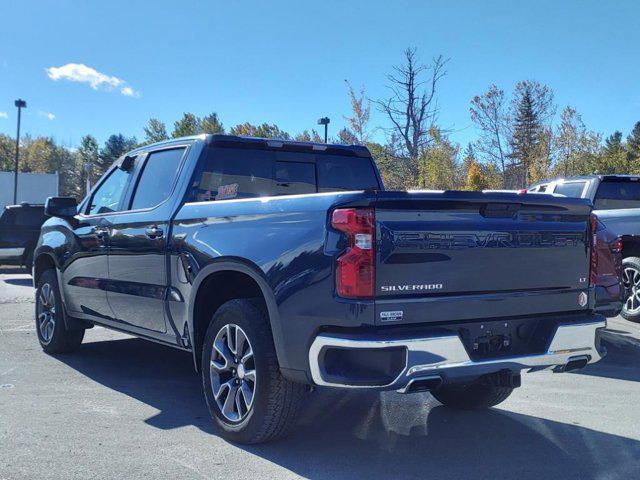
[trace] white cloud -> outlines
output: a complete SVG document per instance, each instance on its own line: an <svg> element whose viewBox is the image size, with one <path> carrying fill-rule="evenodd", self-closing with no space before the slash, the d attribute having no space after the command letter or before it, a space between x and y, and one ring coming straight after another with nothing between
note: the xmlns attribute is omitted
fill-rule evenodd
<svg viewBox="0 0 640 480"><path fill-rule="evenodd" d="M52 113L39 110L38 112L38 116L39 115L46 118L50 120L53 120L57 117Z"/></svg>
<svg viewBox="0 0 640 480"><path fill-rule="evenodd" d="M8 118L8 114L5 112L0 112L0 118Z"/></svg>
<svg viewBox="0 0 640 480"><path fill-rule="evenodd" d="M70 63L57 67L50 67L45 69L49 78L55 81L61 80L65 80L74 82L87 83L95 90L102 89L111 91L115 88L120 88L120 92L126 96L140 97L140 93L134 90L132 87L128 86L126 81L115 76L110 76L100 72L84 64Z"/></svg>
<svg viewBox="0 0 640 480"><path fill-rule="evenodd" d="M120 91L122 95L138 98L140 97L140 92L135 90L129 86L123 86Z"/></svg>

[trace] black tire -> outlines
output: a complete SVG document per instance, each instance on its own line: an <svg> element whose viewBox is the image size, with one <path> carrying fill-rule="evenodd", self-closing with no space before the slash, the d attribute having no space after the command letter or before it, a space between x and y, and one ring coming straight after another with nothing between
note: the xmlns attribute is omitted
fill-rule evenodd
<svg viewBox="0 0 640 480"><path fill-rule="evenodd" d="M26 274L27 272L30 276L32 274L33 258L33 250L29 250L31 251L28 251L24 259L23 266Z"/></svg>
<svg viewBox="0 0 640 480"><path fill-rule="evenodd" d="M478 382L466 385L446 385L438 389L431 392L434 397L444 405L450 408L465 410L473 410L486 409L494 406L502 402L508 398L512 392L514 388L495 386L485 383Z"/></svg>
<svg viewBox="0 0 640 480"><path fill-rule="evenodd" d="M622 317L631 322L640 323L640 308L637 306L640 305L640 300L637 299L640 297L640 291L638 283L633 281L633 272L637 272L636 279L640 279L640 258L636 257L627 257L623 259L622 263L624 291L623 306L621 313L620 313ZM630 298L634 293L634 285L636 295L634 303L630 304L631 300Z"/></svg>
<svg viewBox="0 0 640 480"><path fill-rule="evenodd" d="M244 444L252 444L266 442L285 435L294 424L305 389L303 385L291 382L281 375L278 363L268 318L256 302L248 299L235 299L225 303L213 315L203 341L202 360L202 379L206 402L212 418L223 437L231 441ZM251 367L255 372L253 387L252 404L243 411L244 416L233 421L226 417L218 403L224 398L223 388L218 388L218 402L213 393L215 376L219 386L222 382L220 370L212 367L215 338L224 332L227 325L236 331L238 326L248 341L253 353ZM236 393L249 384L243 376L242 380L232 380L242 385L225 389L227 397L233 394L237 402ZM240 367L233 369L233 379L240 375ZM216 352L214 361L220 362L220 355ZM235 361L237 365L238 358L242 353L237 353ZM239 350L237 342L234 349Z"/></svg>
<svg viewBox="0 0 640 480"><path fill-rule="evenodd" d="M49 269L40 276L36 288L36 330L41 347L47 353L52 354L67 353L76 350L82 342L85 333L84 329L67 329L64 308L61 297L55 270ZM55 309L51 316L51 304Z"/></svg>

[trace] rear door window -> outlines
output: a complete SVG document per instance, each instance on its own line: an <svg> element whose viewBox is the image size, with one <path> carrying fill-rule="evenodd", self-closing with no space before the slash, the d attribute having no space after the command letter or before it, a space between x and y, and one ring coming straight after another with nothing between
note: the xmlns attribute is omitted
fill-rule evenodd
<svg viewBox="0 0 640 480"><path fill-rule="evenodd" d="M586 181L576 181L572 182L568 182L558 183L555 188L554 193L563 195L567 197L576 198L581 198L583 192L586 185Z"/></svg>
<svg viewBox="0 0 640 480"><path fill-rule="evenodd" d="M594 205L596 209L613 209L640 208L640 182L637 180L625 179L620 181L614 180L604 180L599 186L595 196Z"/></svg>
<svg viewBox="0 0 640 480"><path fill-rule="evenodd" d="M273 154L268 151L253 149L212 148L208 151L192 195L192 201L208 201L259 197L273 195Z"/></svg>
<svg viewBox="0 0 640 480"><path fill-rule="evenodd" d="M275 161L275 169L276 195L288 195L297 194L316 193L317 189L316 180L316 169L314 163L300 162Z"/></svg>
<svg viewBox="0 0 640 480"><path fill-rule="evenodd" d="M156 206L164 201L170 196L179 168L185 149L183 148L164 150L150 153L145 162L131 205L132 210L151 208Z"/></svg>

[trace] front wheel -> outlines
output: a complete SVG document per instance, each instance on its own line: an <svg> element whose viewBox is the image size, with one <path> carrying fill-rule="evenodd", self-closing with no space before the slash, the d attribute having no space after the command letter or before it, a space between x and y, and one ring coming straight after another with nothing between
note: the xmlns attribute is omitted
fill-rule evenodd
<svg viewBox="0 0 640 480"><path fill-rule="evenodd" d="M636 257L625 257L622 262L622 279L624 290L623 308L621 312L622 317L633 322L640 323L640 258Z"/></svg>
<svg viewBox="0 0 640 480"><path fill-rule="evenodd" d="M470 410L486 409L494 406L502 402L508 398L514 389L510 387L493 386L492 384L478 382L466 385L446 385L438 389L431 392L434 397L444 405L453 409Z"/></svg>
<svg viewBox="0 0 640 480"><path fill-rule="evenodd" d="M249 444L265 442L284 435L294 423L304 389L302 385L291 382L280 374L268 318L255 302L247 299L236 299L225 303L214 314L204 338L202 356L202 378L206 401L212 418L224 437L232 441Z"/></svg>
<svg viewBox="0 0 640 480"><path fill-rule="evenodd" d="M70 352L76 350L82 342L84 335L84 329L67 329L65 322L65 313L59 289L55 270L51 269L44 272L38 281L36 289L36 328L39 342L43 350L47 353L53 354Z"/></svg>

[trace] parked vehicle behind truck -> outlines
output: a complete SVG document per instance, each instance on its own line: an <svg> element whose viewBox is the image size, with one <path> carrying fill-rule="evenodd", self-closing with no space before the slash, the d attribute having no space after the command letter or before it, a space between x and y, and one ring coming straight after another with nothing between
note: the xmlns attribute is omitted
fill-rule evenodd
<svg viewBox="0 0 640 480"><path fill-rule="evenodd" d="M25 202L18 205L5 206L0 215L0 265L14 265L24 267L26 271L31 272L33 260L33 253L39 234L41 226L46 219L44 212L44 204L36 205Z"/></svg>
<svg viewBox="0 0 640 480"><path fill-rule="evenodd" d="M591 200L594 206L594 211L603 227L619 238L621 242L623 295L623 304L621 315L628 320L635 322L640 322L640 176L628 175L588 175L556 179L536 184L529 187L528 192L553 193L573 198L581 198Z"/></svg>
<svg viewBox="0 0 640 480"><path fill-rule="evenodd" d="M613 267L598 250L589 200L508 193L456 192L386 192L367 148L211 135L174 140L138 148L119 159L78 207L73 199L50 198L45 211L53 217L42 227L34 265L38 339L48 354L74 350L81 344L85 329L98 324L190 352L201 375L206 401L215 424L227 439L248 443L266 441L284 434L294 421L296 410L310 386L414 392L429 390L442 403L453 408L486 408L504 401L520 383L522 370L570 371L599 360L605 353L598 340L610 305L595 300L595 280Z"/></svg>

